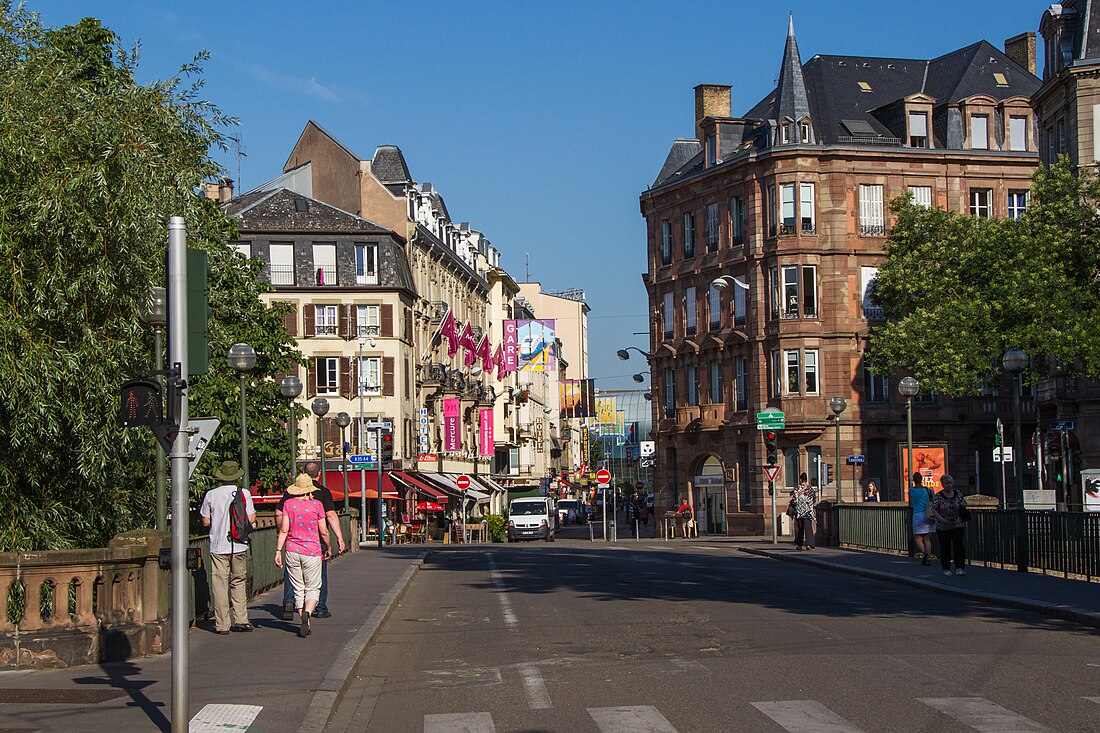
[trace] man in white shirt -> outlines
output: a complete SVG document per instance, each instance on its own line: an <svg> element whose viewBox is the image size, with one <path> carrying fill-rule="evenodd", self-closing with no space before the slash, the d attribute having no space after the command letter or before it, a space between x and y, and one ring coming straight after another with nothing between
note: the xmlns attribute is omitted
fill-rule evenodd
<svg viewBox="0 0 1100 733"><path fill-rule="evenodd" d="M203 526L209 528L209 545L210 589L217 633L224 635L230 632L249 632L253 630L247 615L247 573L248 545L232 541L229 536L230 524L230 507L238 490L237 484L244 472L236 461L225 461L213 474L222 484L206 493L200 509ZM254 525L256 521L255 509L248 488L240 488L249 521Z"/></svg>

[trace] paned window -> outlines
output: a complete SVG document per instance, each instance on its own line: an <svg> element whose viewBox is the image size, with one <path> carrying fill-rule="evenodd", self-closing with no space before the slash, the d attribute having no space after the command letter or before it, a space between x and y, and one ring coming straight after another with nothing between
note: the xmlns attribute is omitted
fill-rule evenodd
<svg viewBox="0 0 1100 733"><path fill-rule="evenodd" d="M747 320L747 305L746 290L738 286L733 286L734 308L734 323L735 327L745 327Z"/></svg>
<svg viewBox="0 0 1100 733"><path fill-rule="evenodd" d="M380 335L380 306L376 305L358 305L356 308L356 323L358 336L374 336L376 337Z"/></svg>
<svg viewBox="0 0 1100 733"><path fill-rule="evenodd" d="M1015 151L1026 151L1028 148L1028 137L1027 133L1028 125L1028 118L1024 116L1011 116L1009 123L1009 136L1010 150Z"/></svg>
<svg viewBox="0 0 1100 733"><path fill-rule="evenodd" d="M718 250L719 242L719 204L713 203L706 206L706 246L707 252L714 252Z"/></svg>
<svg viewBox="0 0 1100 733"><path fill-rule="evenodd" d="M1059 155L1066 153L1066 127L1064 119L1059 119L1057 122L1057 151Z"/></svg>
<svg viewBox="0 0 1100 733"><path fill-rule="evenodd" d="M883 309L875 305L872 298L875 280L877 277L878 268L871 266L862 266L861 271L862 309L864 317L870 320L881 320L884 318Z"/></svg>
<svg viewBox="0 0 1100 733"><path fill-rule="evenodd" d="M671 338L674 334L674 328L675 318L673 293L665 293L663 298L662 317L663 329L665 338Z"/></svg>
<svg viewBox="0 0 1100 733"><path fill-rule="evenodd" d="M781 267L782 283L782 317L786 319L799 318L799 269L797 265Z"/></svg>
<svg viewBox="0 0 1100 733"><path fill-rule="evenodd" d="M270 248L270 263L269 268L271 285L295 285L294 245L289 243L271 243Z"/></svg>
<svg viewBox="0 0 1100 733"><path fill-rule="evenodd" d="M1047 149L1047 163L1053 165L1056 161L1057 152L1056 147L1056 141L1054 127L1048 127L1046 131Z"/></svg>
<svg viewBox="0 0 1100 733"><path fill-rule="evenodd" d="M889 398L889 380L884 376L876 375L868 366L864 366L864 389L867 400L871 403L880 404L884 404L888 402Z"/></svg>
<svg viewBox="0 0 1100 733"><path fill-rule="evenodd" d="M805 318L816 318L818 314L816 306L816 266L808 265L802 266L802 316Z"/></svg>
<svg viewBox="0 0 1100 733"><path fill-rule="evenodd" d="M778 349L771 352L771 397L776 397L781 396L784 392L783 386L784 382L783 366L781 361L782 355Z"/></svg>
<svg viewBox="0 0 1100 733"><path fill-rule="evenodd" d="M696 288L693 286L686 289L684 298L685 308L686 332L688 336L694 335L697 331L697 309Z"/></svg>
<svg viewBox="0 0 1100 733"><path fill-rule="evenodd" d="M802 233L815 233L816 229L815 214L815 206L814 183L800 183L800 207L799 209L801 228Z"/></svg>
<svg viewBox="0 0 1100 733"><path fill-rule="evenodd" d="M337 335L338 331L338 305L315 305L315 331L316 335Z"/></svg>
<svg viewBox="0 0 1100 733"><path fill-rule="evenodd" d="M672 222L666 219L661 221L661 258L663 266L671 263L672 259Z"/></svg>
<svg viewBox="0 0 1100 733"><path fill-rule="evenodd" d="M804 353L804 360L805 394L810 395L814 395L819 394L818 355L818 350L806 350Z"/></svg>
<svg viewBox="0 0 1100 733"><path fill-rule="evenodd" d="M781 218L779 232L781 234L789 234L794 233L796 220L795 205L795 184L783 184L780 186L781 208Z"/></svg>
<svg viewBox="0 0 1100 733"><path fill-rule="evenodd" d="M744 243L745 227L745 208L743 200L738 197L733 197L730 203L731 229L732 227L731 242L732 245L740 245Z"/></svg>
<svg viewBox="0 0 1100 733"><path fill-rule="evenodd" d="M800 385L800 354L798 350L784 350L785 379L785 393L794 395L801 394Z"/></svg>
<svg viewBox="0 0 1100 733"><path fill-rule="evenodd" d="M748 408L748 359L745 357L735 357L736 401L735 410L744 410Z"/></svg>
<svg viewBox="0 0 1100 733"><path fill-rule="evenodd" d="M317 380L316 389L318 395L336 395L339 391L338 375L339 365L339 359L336 357L318 357L316 360L316 376Z"/></svg>
<svg viewBox="0 0 1100 733"><path fill-rule="evenodd" d="M885 223L883 203L883 184L861 184L859 188L860 200L860 227L861 235L868 236L885 236Z"/></svg>
<svg viewBox="0 0 1100 733"><path fill-rule="evenodd" d="M333 286L337 285L336 260L336 244L313 244L314 267L316 272L316 285Z"/></svg>
<svg viewBox="0 0 1100 733"><path fill-rule="evenodd" d="M912 196L912 200L915 205L930 209L932 206L932 186L910 186L909 190Z"/></svg>
<svg viewBox="0 0 1100 733"><path fill-rule="evenodd" d="M374 243L355 244L356 268L356 284L361 285L377 285L379 281L377 263L378 245Z"/></svg>
<svg viewBox="0 0 1100 733"><path fill-rule="evenodd" d="M923 112L909 112L909 143L910 147L919 148L929 148L928 133L928 120L927 113Z"/></svg>
<svg viewBox="0 0 1100 733"><path fill-rule="evenodd" d="M667 410L671 410L675 409L675 381L673 368L664 368L664 384L665 406Z"/></svg>
<svg viewBox="0 0 1100 733"><path fill-rule="evenodd" d="M695 218L693 214L689 213L685 213L683 217L683 232L684 236L683 247L683 254L685 258L691 258L694 256L695 244Z"/></svg>
<svg viewBox="0 0 1100 733"><path fill-rule="evenodd" d="M767 187L768 209L768 224L769 236L775 236L776 232L778 215L777 209L776 190L774 184Z"/></svg>
<svg viewBox="0 0 1100 733"><path fill-rule="evenodd" d="M988 132L988 128L989 120L988 115L971 115L970 120L971 144L971 149L989 149Z"/></svg>
<svg viewBox="0 0 1100 733"><path fill-rule="evenodd" d="M970 215L977 217L987 218L992 215L991 204L992 191L989 189L970 189Z"/></svg>
<svg viewBox="0 0 1100 733"><path fill-rule="evenodd" d="M381 357L367 356L363 356L360 362L359 379L359 387L362 395L367 396L379 396L382 392Z"/></svg>
<svg viewBox="0 0 1100 733"><path fill-rule="evenodd" d="M1009 191L1008 196L1008 216L1012 219L1018 219L1022 217L1027 207L1029 199L1029 192L1025 190L1018 190L1016 191Z"/></svg>
<svg viewBox="0 0 1100 733"><path fill-rule="evenodd" d="M712 361L709 365L709 384L710 400L711 404L721 404L724 402L723 397L723 373L721 361Z"/></svg>
<svg viewBox="0 0 1100 733"><path fill-rule="evenodd" d="M709 325L711 330L718 328L721 324L721 290L711 285L708 290L708 299Z"/></svg>
<svg viewBox="0 0 1100 733"><path fill-rule="evenodd" d="M716 164L716 143L714 135L708 135L706 138L706 154L708 166Z"/></svg>
<svg viewBox="0 0 1100 733"><path fill-rule="evenodd" d="M687 368L688 405L695 406L699 404L698 397L698 369L696 365L692 365Z"/></svg>

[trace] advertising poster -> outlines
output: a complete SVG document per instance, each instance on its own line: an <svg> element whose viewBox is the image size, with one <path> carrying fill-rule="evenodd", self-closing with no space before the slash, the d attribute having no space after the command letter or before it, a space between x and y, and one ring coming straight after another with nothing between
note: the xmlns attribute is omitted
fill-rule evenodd
<svg viewBox="0 0 1100 733"><path fill-rule="evenodd" d="M544 320L522 320L516 321L516 326L518 345L518 371L551 372L556 371L557 365L555 346L555 319Z"/></svg>
<svg viewBox="0 0 1100 733"><path fill-rule="evenodd" d="M559 384L560 400L560 419L595 417L595 413L593 380L561 380Z"/></svg>
<svg viewBox="0 0 1100 733"><path fill-rule="evenodd" d="M904 500L909 501L908 490L911 483L911 475L918 470L924 478L924 486L930 488L935 492L939 492L942 488L940 477L949 472L947 462L947 444L913 444L913 462L915 470L909 469L907 445L903 442L899 444L901 456L899 464L903 467L903 474Z"/></svg>
<svg viewBox="0 0 1100 733"><path fill-rule="evenodd" d="M517 325L517 320L505 320L503 323L503 342L504 372L509 373L517 370L519 353L518 347L519 343Z"/></svg>
<svg viewBox="0 0 1100 733"><path fill-rule="evenodd" d="M616 397L595 397L596 419L597 424L610 425L614 424L616 412Z"/></svg>
<svg viewBox="0 0 1100 733"><path fill-rule="evenodd" d="M479 410L479 456L493 456L495 452L493 410L489 408Z"/></svg>
<svg viewBox="0 0 1100 733"><path fill-rule="evenodd" d="M1086 469L1081 471L1081 475L1083 496L1083 504L1085 512L1100 512L1100 470L1094 469Z"/></svg>
<svg viewBox="0 0 1100 733"><path fill-rule="evenodd" d="M443 400L444 424L444 441L443 451L448 452L458 452L461 448L461 400L457 398L448 398Z"/></svg>

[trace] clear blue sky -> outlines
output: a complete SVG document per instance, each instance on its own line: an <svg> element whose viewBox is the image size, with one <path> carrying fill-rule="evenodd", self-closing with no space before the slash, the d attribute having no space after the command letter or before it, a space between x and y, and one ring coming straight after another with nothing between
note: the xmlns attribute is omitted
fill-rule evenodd
<svg viewBox="0 0 1100 733"><path fill-rule="evenodd" d="M791 0L779 4L732 2L705 4L577 1L543 2L268 2L165 3L147 0L29 0L27 7L55 27L94 15L131 45L141 41L140 81L165 78L202 48L213 54L207 66L205 96L239 119L244 148L240 178L246 190L278 174L307 119L315 119L363 159L382 143L401 146L415 180L436 184L452 216L484 232L502 253L503 266L521 281L528 253L530 277L549 289L583 288L590 304L590 372L603 388L633 387L628 375L645 367L640 361L619 362L613 352L625 345L646 346L646 300L640 276L645 267L645 229L637 199L657 173L674 138L694 135L693 86L700 83L731 83L734 115L744 112L771 90L780 63L790 10L804 62L817 53L930 58L983 39L1000 48L1005 38L1036 29L1047 1L1015 0L994 4L940 0L887 4L865 0ZM221 156L231 176L237 178L235 158Z"/></svg>

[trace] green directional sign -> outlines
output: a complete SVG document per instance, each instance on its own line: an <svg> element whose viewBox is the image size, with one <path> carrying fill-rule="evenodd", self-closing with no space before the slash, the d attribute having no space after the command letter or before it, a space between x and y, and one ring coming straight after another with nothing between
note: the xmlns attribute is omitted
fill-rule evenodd
<svg viewBox="0 0 1100 733"><path fill-rule="evenodd" d="M756 417L757 421L757 429L762 430L782 430L785 426L785 413L775 409L770 409L757 413Z"/></svg>

